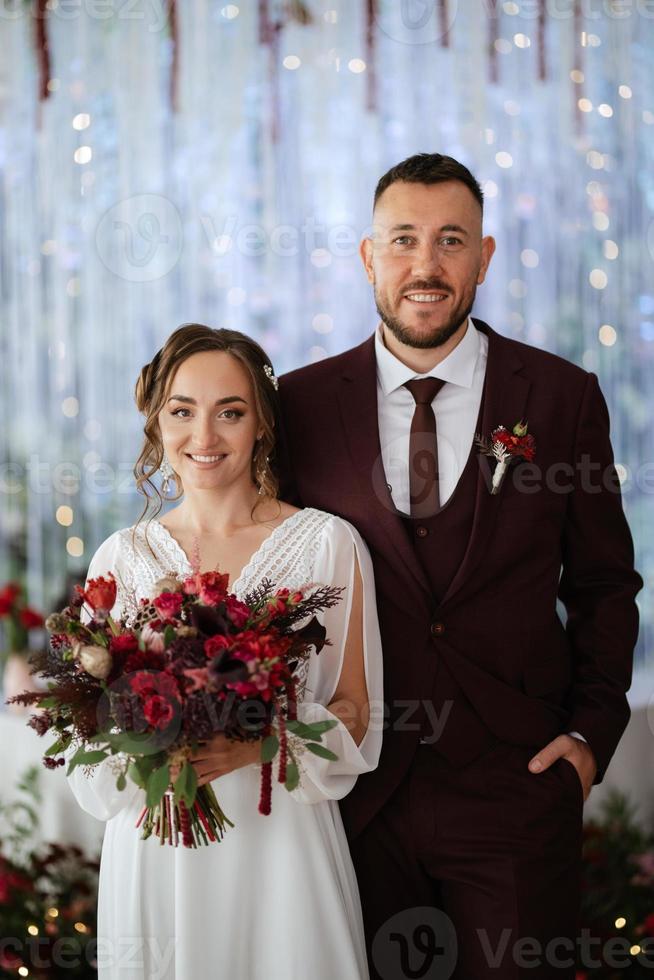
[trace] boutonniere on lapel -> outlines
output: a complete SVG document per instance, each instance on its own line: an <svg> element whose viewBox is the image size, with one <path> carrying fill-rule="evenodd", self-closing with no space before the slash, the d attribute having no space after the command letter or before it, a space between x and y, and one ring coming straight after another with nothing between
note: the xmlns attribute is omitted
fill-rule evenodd
<svg viewBox="0 0 654 980"><path fill-rule="evenodd" d="M489 456L497 461L493 474L491 488L491 494L498 494L510 464L523 460L530 462L535 458L536 444L533 435L528 435L528 424L521 421L515 424L511 432L503 424L493 430L489 439L476 435L475 442L482 454Z"/></svg>

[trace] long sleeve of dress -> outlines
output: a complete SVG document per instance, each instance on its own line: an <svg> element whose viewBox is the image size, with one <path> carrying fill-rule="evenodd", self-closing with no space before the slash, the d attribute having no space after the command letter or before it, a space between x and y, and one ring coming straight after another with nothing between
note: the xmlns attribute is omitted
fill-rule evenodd
<svg viewBox="0 0 654 980"><path fill-rule="evenodd" d="M382 741L382 727L379 721L379 709L383 703L382 649L377 613L372 563L367 547L354 527L342 519L335 517L324 528L314 566L313 582L317 584L346 586L341 602L318 616L325 626L330 644L311 656L304 697L298 705L298 718L305 723L336 719L327 706L332 700L338 685L345 658L356 654L348 640L350 626L355 573L359 569L362 586L362 621L363 651L370 720L366 733L358 746L342 721L322 736L322 744L338 755L338 761L329 761L303 750L300 762L301 776L300 786L291 793L293 797L302 803L314 803L327 799L340 799L350 792L360 774L373 770L378 764Z"/></svg>
<svg viewBox="0 0 654 980"><path fill-rule="evenodd" d="M67 779L74 795L82 809L97 819L107 821L122 809L130 805L137 793L142 792L132 781L128 779L126 788L121 791L116 788L116 777L111 760L106 760L98 765L87 775L82 766L77 767ZM120 532L116 532L101 545L92 559L87 576L87 582L91 579L113 573L118 583L117 599L112 611L112 616L117 619L122 616L127 599L125 574L128 570L123 568L120 556ZM69 749L67 756L74 754L75 749Z"/></svg>

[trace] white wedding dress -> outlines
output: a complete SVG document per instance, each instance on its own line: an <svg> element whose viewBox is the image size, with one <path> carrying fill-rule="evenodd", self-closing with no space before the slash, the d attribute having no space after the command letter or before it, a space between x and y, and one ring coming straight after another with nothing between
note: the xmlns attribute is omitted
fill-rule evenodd
<svg viewBox="0 0 654 980"><path fill-rule="evenodd" d="M108 762L87 775L78 767L68 780L79 803L88 813L107 822L101 861L98 921L99 980L360 980L368 976L358 888L337 802L353 788L358 775L376 768L381 748L381 726L372 723L359 747L340 721L322 740L339 758L331 763L306 752L301 757L301 786L291 793L273 779L272 814L259 815L260 766L250 764L211 783L226 814L235 824L220 842L192 850L161 845L155 837L142 841L135 824L144 804L144 792L131 783L120 793ZM382 704L382 658L371 559L359 533L348 522L309 507L295 513L276 527L229 589L242 598L265 577L277 587L299 588L312 582L347 587L341 603L319 615L332 644L310 658L298 715L304 722L333 718L326 708L338 683L347 633L356 555L363 583L363 634L368 697L372 706ZM145 536L144 525L118 531L102 544L91 562L89 579L112 571L120 585L113 616L131 616L140 597L151 596L154 583L166 574L191 574L187 556L162 524L152 520Z"/></svg>

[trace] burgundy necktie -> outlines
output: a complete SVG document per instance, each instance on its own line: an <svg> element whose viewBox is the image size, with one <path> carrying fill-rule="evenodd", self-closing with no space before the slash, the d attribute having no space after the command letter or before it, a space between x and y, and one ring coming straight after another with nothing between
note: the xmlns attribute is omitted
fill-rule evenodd
<svg viewBox="0 0 654 980"><path fill-rule="evenodd" d="M411 516L415 518L424 518L435 515L440 508L437 437L436 422L431 403L446 382L440 379L430 377L421 379L414 379L405 383L405 387L410 391L416 403L411 425L409 459Z"/></svg>

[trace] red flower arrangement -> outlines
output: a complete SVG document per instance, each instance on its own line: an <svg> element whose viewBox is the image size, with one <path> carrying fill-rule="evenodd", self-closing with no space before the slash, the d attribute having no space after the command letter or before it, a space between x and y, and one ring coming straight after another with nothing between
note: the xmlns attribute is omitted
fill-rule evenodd
<svg viewBox="0 0 654 980"><path fill-rule="evenodd" d="M138 821L145 838L155 834L162 843L193 847L221 839L230 821L224 814L209 783L199 787L191 758L217 731L236 741L261 741L261 813L270 814L273 760L279 755L278 780L291 792L300 782L298 759L304 749L329 760L337 757L321 744L322 735L338 722L332 720L303 725L297 718L297 669L314 648L318 654L329 641L315 614L340 602L341 588L314 585L310 594L277 590L267 581L241 601L228 593L229 576L213 572L178 580L169 577L157 584L158 596L142 602L131 624L110 617L117 596L114 576L96 578L78 591L70 606L45 621L51 636L50 650L35 659L36 668L48 681L49 691L19 694L12 702L37 705L44 711L32 721L39 735L51 730L57 739L46 751L44 762L51 769L67 761L69 775L77 765L91 768L112 757L119 790L131 779L145 791L146 803Z"/></svg>
<svg viewBox="0 0 654 980"><path fill-rule="evenodd" d="M497 461L492 480L491 489L491 494L496 495L500 490L509 465L522 460L529 462L534 461L536 450L536 443L533 435L528 434L528 424L523 422L517 422L510 433L503 424L493 430L489 441L477 435L475 441L482 454L489 456Z"/></svg>
<svg viewBox="0 0 654 980"><path fill-rule="evenodd" d="M6 620L7 634L7 644L10 652L21 652L27 648L27 634L30 630L39 628L44 625L43 617L35 610L26 603L22 586L16 583L10 582L0 589L0 620Z"/></svg>

